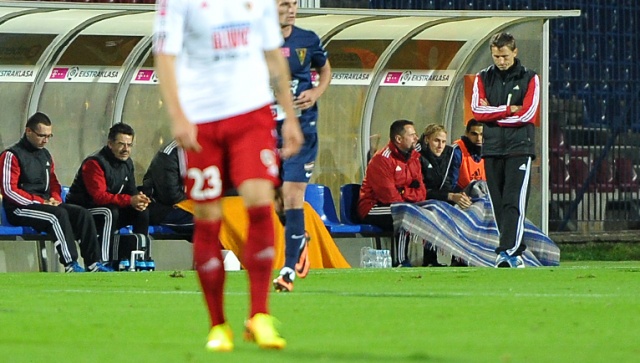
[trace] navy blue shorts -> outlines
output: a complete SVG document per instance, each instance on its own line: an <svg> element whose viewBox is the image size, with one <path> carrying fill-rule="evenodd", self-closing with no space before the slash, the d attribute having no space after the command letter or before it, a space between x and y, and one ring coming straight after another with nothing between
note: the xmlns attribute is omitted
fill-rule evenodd
<svg viewBox="0 0 640 363"><path fill-rule="evenodd" d="M301 182L308 183L311 177L315 167L315 161L318 151L318 136L316 132L312 134L304 134L304 142L299 153L289 159L283 160L280 172L281 179L286 182ZM281 141L279 140L278 146L280 147Z"/></svg>

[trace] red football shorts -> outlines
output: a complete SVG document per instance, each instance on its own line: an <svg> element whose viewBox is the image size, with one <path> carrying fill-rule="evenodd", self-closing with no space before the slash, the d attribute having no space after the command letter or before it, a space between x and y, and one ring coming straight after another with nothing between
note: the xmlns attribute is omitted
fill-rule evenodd
<svg viewBox="0 0 640 363"><path fill-rule="evenodd" d="M255 111L214 122L198 124L198 141L202 148L200 152L187 151L187 170L185 181L189 198L197 202L218 200L229 189L240 185L245 181L251 179L264 179L272 181L276 185L279 181L279 160L276 152L275 125L269 105Z"/></svg>

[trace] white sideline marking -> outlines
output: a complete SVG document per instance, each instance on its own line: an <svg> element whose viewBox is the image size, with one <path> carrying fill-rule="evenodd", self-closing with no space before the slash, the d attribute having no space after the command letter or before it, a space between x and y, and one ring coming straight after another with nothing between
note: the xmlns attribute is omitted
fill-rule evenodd
<svg viewBox="0 0 640 363"><path fill-rule="evenodd" d="M295 295L324 295L329 294L348 297L437 297L508 297L531 298L603 298L626 297L636 297L636 294L598 293L535 293L501 292L477 292L449 291L412 293L408 292L361 292L353 291L341 292L320 290L322 291L295 292ZM176 295L201 295L200 291L195 291L172 290L168 291L158 290L114 290L52 289L43 291L53 293L85 293L90 294L103 293L112 294L116 293L121 294ZM401 274L405 273L414 275L419 274L475 273L492 271L507 272L501 269L474 267L449 267L447 268L391 268L386 270L392 273ZM629 270L629 272L639 272L640 268L636 263L631 265L605 266L580 265L527 268L512 272L517 273L527 273L527 271L558 270L592 270L596 272L601 269L614 270ZM373 273L383 271L382 269L372 269L355 268L351 269L312 269L313 274ZM244 296L249 294L245 291L225 291L226 294ZM278 296L287 296L293 294L278 294ZM243 270L231 273L245 273Z"/></svg>
<svg viewBox="0 0 640 363"><path fill-rule="evenodd" d="M324 295L329 294L348 297L437 297L441 298L446 297L505 297L538 298L542 297L551 298L601 298L624 297L634 297L638 296L634 294L602 294L584 293L586 294L574 293L565 294L559 293L535 293L483 292L479 293L467 292L424 292L418 293L396 292L376 292L372 293L364 292L346 292L310 291L308 292L298 292L297 295ZM134 290L90 290L73 289L69 290L44 290L44 292L53 293L78 293L95 294L99 293L112 294L116 293L123 294L190 295L201 295L200 291L156 291ZM232 291L226 291L225 294L236 295L248 295L248 292ZM279 294L278 296L285 296L293 294Z"/></svg>
<svg viewBox="0 0 640 363"><path fill-rule="evenodd" d="M156 290L158 291L148 290L106 290L90 290L76 289L60 290L57 289L53 290L44 290L44 292L57 293L88 293L92 294L99 293L106 293L113 294L111 293L130 294L149 294L172 295L191 295L200 294L200 291L180 291L174 290L168 291Z"/></svg>
<svg viewBox="0 0 640 363"><path fill-rule="evenodd" d="M396 267L387 269L373 268L364 268L356 267L343 269L337 268L315 269L310 270L312 274L333 274L356 273L371 273L385 270L397 273L448 273L458 273L462 272L467 273L482 272L488 270L494 270L494 266L489 266L483 267L478 266L474 267L450 267L442 268L416 267L404 268ZM601 266L595 267L592 265L576 265L568 266L564 265L558 266L544 266L536 267L528 266L524 269L518 269L518 271L564 270L635 270L640 271L640 264L635 264L631 265ZM498 269L504 271L509 269Z"/></svg>

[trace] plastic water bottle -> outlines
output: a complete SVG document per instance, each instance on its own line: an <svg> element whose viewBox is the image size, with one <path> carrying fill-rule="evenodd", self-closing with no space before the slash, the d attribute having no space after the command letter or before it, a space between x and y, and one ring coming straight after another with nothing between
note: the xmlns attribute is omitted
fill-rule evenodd
<svg viewBox="0 0 640 363"><path fill-rule="evenodd" d="M147 269L147 265L145 260L141 259L137 259L135 262L135 271L146 271Z"/></svg>
<svg viewBox="0 0 640 363"><path fill-rule="evenodd" d="M155 271L155 261L152 259L147 259L146 262L146 270L149 271Z"/></svg>
<svg viewBox="0 0 640 363"><path fill-rule="evenodd" d="M119 262L118 270L121 271L129 271L130 266L130 262L129 260L125 258L126 259L121 259Z"/></svg>
<svg viewBox="0 0 640 363"><path fill-rule="evenodd" d="M383 253L383 268L391 268L392 266L392 261L391 257L390 252L389 250L384 250Z"/></svg>
<svg viewBox="0 0 640 363"><path fill-rule="evenodd" d="M368 247L362 247L361 252L360 267L363 268L371 268L373 263L371 253L372 248Z"/></svg>
<svg viewBox="0 0 640 363"><path fill-rule="evenodd" d="M391 258L390 251L388 250L379 250L375 252L377 257L376 260L377 261L376 266L378 268L389 268L392 266L391 263Z"/></svg>
<svg viewBox="0 0 640 363"><path fill-rule="evenodd" d="M361 254L360 267L365 268L388 268L392 267L391 255L389 250L377 250L370 247L363 247L361 250Z"/></svg>

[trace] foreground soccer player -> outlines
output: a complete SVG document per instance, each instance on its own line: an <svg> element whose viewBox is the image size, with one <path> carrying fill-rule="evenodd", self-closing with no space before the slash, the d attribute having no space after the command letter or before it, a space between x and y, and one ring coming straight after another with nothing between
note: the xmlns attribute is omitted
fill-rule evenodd
<svg viewBox="0 0 640 363"><path fill-rule="evenodd" d="M273 326L273 318L269 315L267 302L274 252L274 234L272 216L273 188L278 176L278 166L273 131L275 126L269 107L273 100L271 88L287 116L282 127L283 144L281 155L285 158L297 153L302 142L302 133L294 112L289 87L289 70L280 52L282 41L274 0L254 0L250 2L234 0L217 1L161 0L157 6L154 36L154 51L162 95L172 120L172 132L177 142L187 153L186 185L189 197L196 202L193 243L194 261L211 320L211 329L206 347L213 351L229 351L233 349L232 333L224 315L223 294L225 275L219 237L222 215L220 199L226 189L235 187L243 198L249 217L247 240L242 258L250 279L251 309L246 325L245 339L256 342L261 348L282 349L287 344Z"/></svg>

